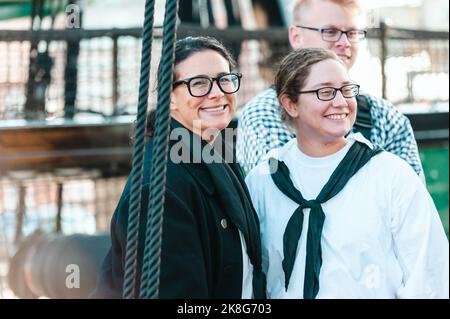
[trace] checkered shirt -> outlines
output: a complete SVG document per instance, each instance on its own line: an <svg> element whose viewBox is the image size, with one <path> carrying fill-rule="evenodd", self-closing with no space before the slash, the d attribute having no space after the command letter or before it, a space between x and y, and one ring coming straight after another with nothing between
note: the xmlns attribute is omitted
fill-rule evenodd
<svg viewBox="0 0 450 319"><path fill-rule="evenodd" d="M246 104L239 118L236 151L237 159L246 173L258 164L262 157L272 149L279 148L296 136L281 120L280 113L280 106L274 88L269 88L254 98ZM405 160L423 179L423 170L420 159L417 145L409 119L388 101L371 96L366 94L370 107L373 126L371 130L371 142L396 155Z"/></svg>

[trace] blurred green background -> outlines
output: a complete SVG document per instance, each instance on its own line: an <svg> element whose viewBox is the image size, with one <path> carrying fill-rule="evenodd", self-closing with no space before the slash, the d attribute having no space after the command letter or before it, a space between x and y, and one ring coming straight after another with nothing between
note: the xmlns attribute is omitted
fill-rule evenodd
<svg viewBox="0 0 450 319"><path fill-rule="evenodd" d="M449 145L448 144L441 146L433 146L419 147L422 162L425 173L427 183L427 187L431 195L438 210L448 238L449 236Z"/></svg>

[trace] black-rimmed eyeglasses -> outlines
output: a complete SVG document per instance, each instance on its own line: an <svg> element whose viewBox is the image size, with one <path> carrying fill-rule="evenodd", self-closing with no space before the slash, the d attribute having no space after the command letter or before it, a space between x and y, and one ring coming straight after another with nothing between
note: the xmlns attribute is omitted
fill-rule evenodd
<svg viewBox="0 0 450 319"><path fill-rule="evenodd" d="M324 101L329 101L334 99L337 93L337 90L341 92L344 98L351 98L356 96L359 95L359 90L360 86L357 84L347 84L349 85L345 85L340 88L328 87L323 87L316 90L304 91L298 92L299 94L310 93L316 93L318 99Z"/></svg>
<svg viewBox="0 0 450 319"><path fill-rule="evenodd" d="M211 92L214 80L216 82L219 88L223 93L230 94L234 93L238 91L240 87L240 80L243 74L237 73L229 73L223 74L213 78L205 76L197 76L181 80L173 81L173 88L181 84L186 84L189 92L191 96L196 97L202 97L207 95Z"/></svg>
<svg viewBox="0 0 450 319"><path fill-rule="evenodd" d="M346 31L334 28L319 28L309 27L298 25L296 27L320 32L323 40L329 42L337 42L342 38L342 34L346 34L347 38L349 42L358 42L366 38L367 30L360 30L356 29L352 30L348 30Z"/></svg>

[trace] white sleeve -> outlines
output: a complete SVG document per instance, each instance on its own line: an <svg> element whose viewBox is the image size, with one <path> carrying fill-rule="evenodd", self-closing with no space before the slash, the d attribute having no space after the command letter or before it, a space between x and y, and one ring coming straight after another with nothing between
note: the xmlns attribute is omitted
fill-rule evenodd
<svg viewBox="0 0 450 319"><path fill-rule="evenodd" d="M265 244L265 239L267 238L266 229L267 229L265 217L266 217L264 197L268 195L263 193L265 192L265 187L267 187L267 177L271 175L265 174L261 164L251 170L245 179L251 198L253 204L258 216L260 225L260 231L262 250L262 267L264 272L268 277L269 258L269 254L267 248ZM268 299L270 296L268 289L268 285L266 285L266 292ZM269 278L266 279L269 281Z"/></svg>
<svg viewBox="0 0 450 319"><path fill-rule="evenodd" d="M432 199L419 177L405 163L401 163L394 177L394 187L392 195L393 207L391 226L396 254L403 272L403 284L396 292L397 298L449 298L449 244L436 208Z"/></svg>
<svg viewBox="0 0 450 319"><path fill-rule="evenodd" d="M261 188L262 183L260 179L261 176L256 172L259 170L259 166L250 171L248 175L246 176L245 181L250 194L251 200L256 211L258 215L260 222L260 224L263 219L261 205L260 201L263 196Z"/></svg>

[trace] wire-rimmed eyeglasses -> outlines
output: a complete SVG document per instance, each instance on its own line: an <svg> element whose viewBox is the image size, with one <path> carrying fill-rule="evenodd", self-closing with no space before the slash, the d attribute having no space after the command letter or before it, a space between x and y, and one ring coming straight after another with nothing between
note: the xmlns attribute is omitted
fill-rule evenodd
<svg viewBox="0 0 450 319"><path fill-rule="evenodd" d="M237 73L229 73L225 74L222 74L216 77L198 76L193 77L181 80L173 81L173 88L181 84L186 84L189 92L191 96L196 97L202 97L207 95L211 92L214 80L216 82L219 88L223 93L230 94L234 93L238 91L240 87L240 80L243 74Z"/></svg>
<svg viewBox="0 0 450 319"><path fill-rule="evenodd" d="M336 28L319 28L309 27L298 25L296 27L320 32L323 40L329 42L337 42L342 38L342 34L346 34L347 38L349 42L358 42L366 38L367 30L360 30L356 29L344 31Z"/></svg>
<svg viewBox="0 0 450 319"><path fill-rule="evenodd" d="M312 93L316 93L317 98L322 101L329 101L334 99L337 93L337 90L341 92L343 97L346 98L351 98L356 96L359 95L359 91L360 85L356 84L347 84L349 85L345 85L340 88L328 87L323 87L315 90L303 91L298 92L299 94Z"/></svg>

